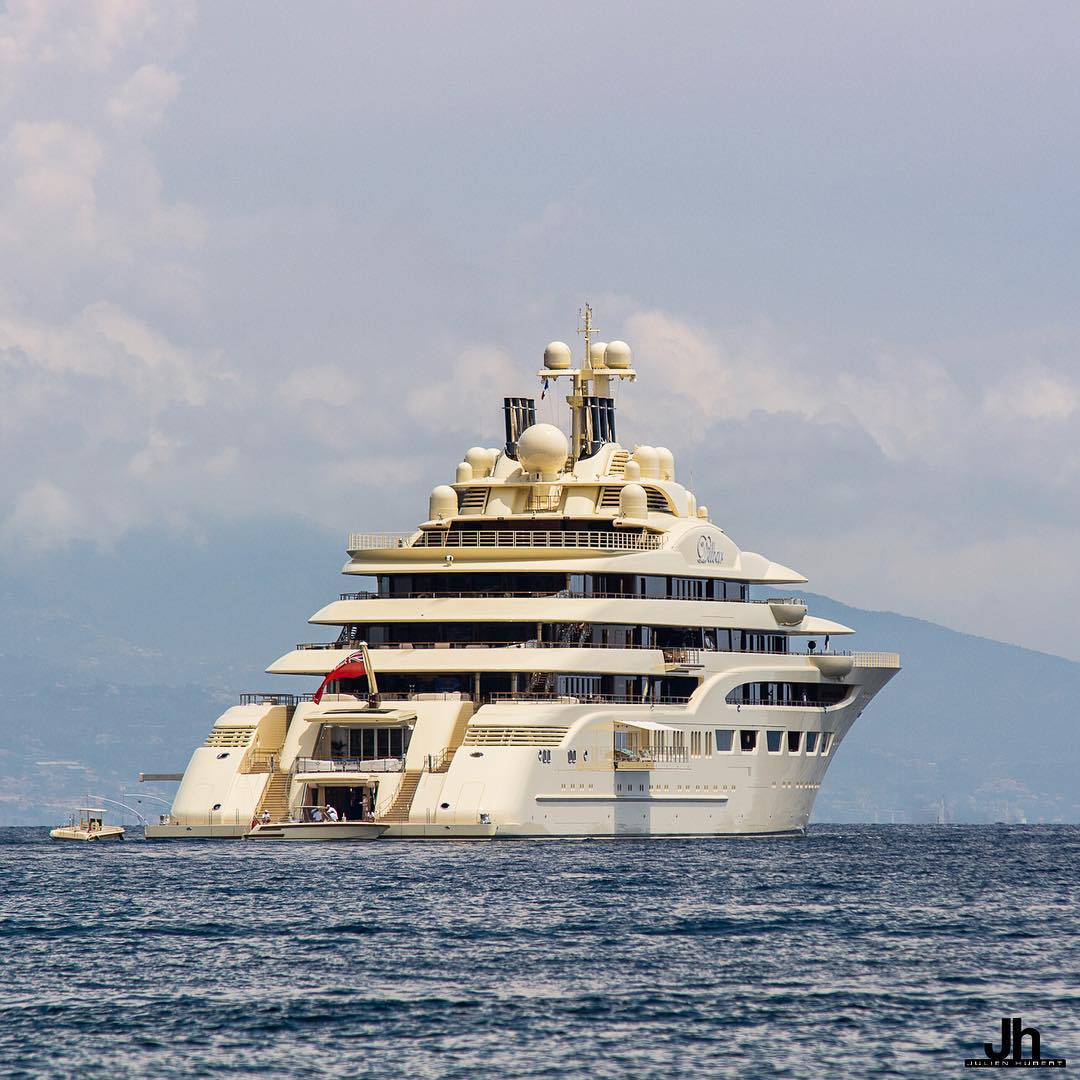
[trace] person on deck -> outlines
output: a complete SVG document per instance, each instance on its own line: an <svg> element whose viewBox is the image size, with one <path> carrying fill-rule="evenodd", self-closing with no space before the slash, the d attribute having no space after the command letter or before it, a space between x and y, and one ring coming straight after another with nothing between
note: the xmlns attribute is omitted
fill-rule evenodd
<svg viewBox="0 0 1080 1080"><path fill-rule="evenodd" d="M331 805L327 805L325 812L328 820L335 823L339 818L338 811Z"/></svg>

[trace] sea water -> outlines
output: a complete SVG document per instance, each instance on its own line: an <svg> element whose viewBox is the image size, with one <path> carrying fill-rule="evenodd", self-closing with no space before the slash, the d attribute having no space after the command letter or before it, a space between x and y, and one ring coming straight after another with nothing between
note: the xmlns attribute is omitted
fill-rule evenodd
<svg viewBox="0 0 1080 1080"><path fill-rule="evenodd" d="M0 829L0 1071L10 1075L151 1076L543 1077L972 1075L962 1064L1001 1036L1001 1018L1017 1016L1040 1032L1042 1055L1080 1059L1079 827L820 826L803 839L323 843L216 841L83 844L49 841L46 829Z"/></svg>

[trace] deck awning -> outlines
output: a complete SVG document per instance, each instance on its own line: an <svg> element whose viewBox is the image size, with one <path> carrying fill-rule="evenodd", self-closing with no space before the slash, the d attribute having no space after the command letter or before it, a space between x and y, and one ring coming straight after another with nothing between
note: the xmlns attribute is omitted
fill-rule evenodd
<svg viewBox="0 0 1080 1080"><path fill-rule="evenodd" d="M637 728L648 731L663 732L669 732L681 730L669 725L646 719L630 719L624 720L620 719L615 722L627 727Z"/></svg>
<svg viewBox="0 0 1080 1080"><path fill-rule="evenodd" d="M308 715L304 717L307 722L347 727L394 727L413 723L416 719L416 713L396 710L383 712L377 711L354 710L337 713L331 712Z"/></svg>

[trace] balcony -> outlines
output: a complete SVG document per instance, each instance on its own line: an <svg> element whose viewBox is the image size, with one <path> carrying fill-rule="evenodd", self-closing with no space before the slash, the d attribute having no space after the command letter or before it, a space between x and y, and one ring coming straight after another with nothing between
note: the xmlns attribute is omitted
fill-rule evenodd
<svg viewBox="0 0 1080 1080"><path fill-rule="evenodd" d="M339 758L329 759L305 757L297 757L292 768L293 773L315 774L349 773L394 773L404 771L404 759L396 758L362 759L358 758Z"/></svg>
<svg viewBox="0 0 1080 1080"><path fill-rule="evenodd" d="M292 694L247 692L239 694L239 705L282 705L290 707L294 706L297 700L296 696Z"/></svg>
<svg viewBox="0 0 1080 1080"><path fill-rule="evenodd" d="M688 750L684 747L656 747L618 748L614 749L614 766L616 770L646 770L676 766L684 766L689 764Z"/></svg>

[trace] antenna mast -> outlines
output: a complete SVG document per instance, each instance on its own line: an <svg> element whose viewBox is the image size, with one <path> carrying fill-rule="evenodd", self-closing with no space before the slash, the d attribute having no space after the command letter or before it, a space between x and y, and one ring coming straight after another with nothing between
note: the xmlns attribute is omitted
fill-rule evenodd
<svg viewBox="0 0 1080 1080"><path fill-rule="evenodd" d="M572 394L566 399L571 408L572 428L571 460L574 464L579 458L584 439L585 418L584 413L584 397L588 390L592 375L591 362L591 343L594 330L592 323L592 307L587 301L579 313L579 324L577 332L584 336L584 355L580 368L574 373Z"/></svg>

